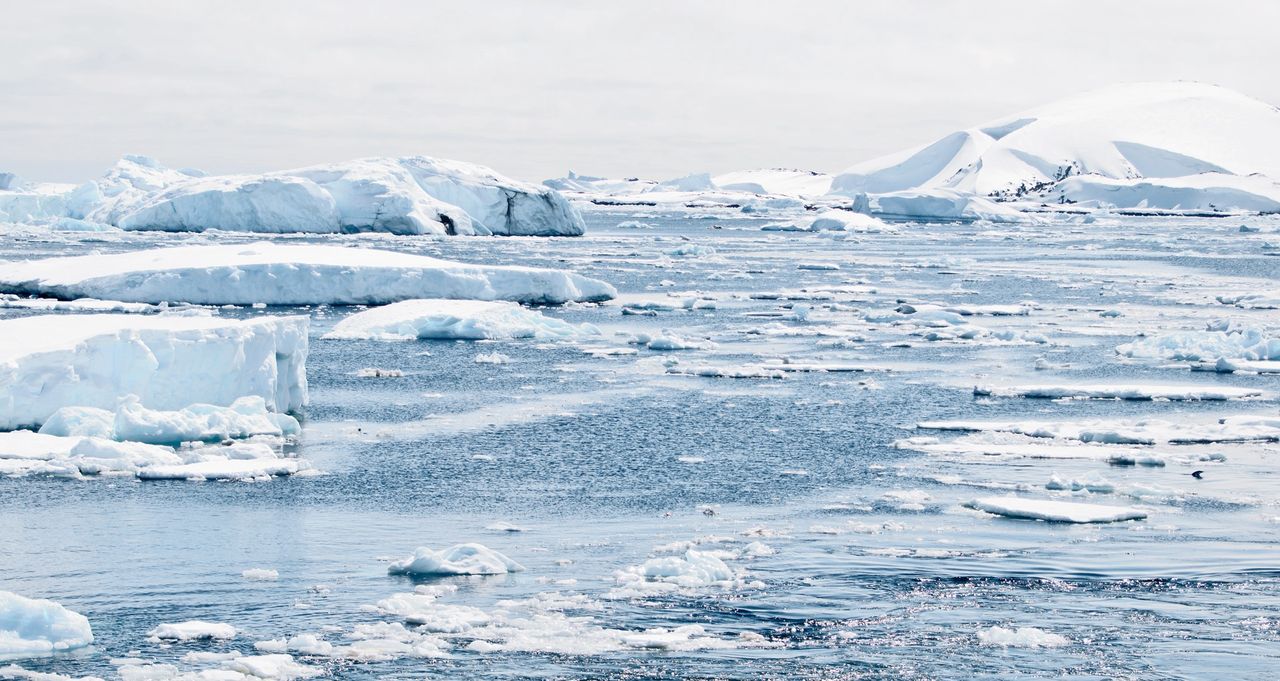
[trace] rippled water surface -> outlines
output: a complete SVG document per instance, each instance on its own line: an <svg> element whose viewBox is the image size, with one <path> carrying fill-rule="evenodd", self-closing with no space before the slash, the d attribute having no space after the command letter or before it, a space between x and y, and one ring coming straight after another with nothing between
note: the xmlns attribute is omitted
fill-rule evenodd
<svg viewBox="0 0 1280 681"><path fill-rule="evenodd" d="M254 651L254 642L309 633L340 643L359 625L397 620L373 604L421 585L456 584L440 601L488 612L520 610L509 622L529 643L519 650L487 649L466 632L444 633L448 657L355 661L297 656L333 678L1166 678L1273 678L1280 660L1280 447L1270 441L1154 445L1165 466L1113 465L1104 460L1014 458L894 446L910 437L944 444L973 435L916 428L927 420L1207 422L1239 414L1276 415L1277 376L1191 372L1184 363L1121 359L1114 348L1142 333L1199 329L1223 316L1275 328L1277 311L1233 309L1214 300L1222 293L1277 288L1279 233L1238 233L1239 220L1110 219L1011 226L900 224L898 234L838 235L761 233L763 221L732 216L646 215L589 212L590 235L579 239L446 239L362 236L341 241L471 261L564 267L613 282L623 303L546 309L546 314L599 327L600 337L569 341L381 343L320 338L349 308L219 310L225 315L312 315L311 397L301 438L289 448L326 474L253 483L138 482L130 479L0 479L0 589L53 599L89 617L98 640L88 651L21 663L32 670L116 678L115 657L201 669L188 652ZM1216 402L1053 400L974 396L975 384L1065 383L1123 386L1153 383L1262 389L1262 398ZM387 559L462 542L480 542L524 564L522 573L419 581L387 575ZM1003 518L965 508L974 497L1005 494L1137 507L1146 520L1082 526ZM737 580L646 594L622 593L619 572L691 546L725 557ZM61 235L32 231L4 239L0 257L15 258L250 238L243 235ZM927 325L867 321L868 312L902 306L1028 304L1027 316L968 316L973 338L930 338ZM591 650L582 631L671 628L699 624L715 645ZM189 619L228 622L242 632L232 641L167 645L146 640L152 626ZM1067 639L1051 648L984 645L978 635L992 627L1034 627ZM678 373L690 367L778 367L784 362L858 371L784 371L779 378L715 378ZM656 352L628 343L631 335L665 330L716 343L711 349ZM623 304L713 298L715 307L623 314ZM1105 478L1111 492L1054 492L1044 487L1053 478ZM403 370L398 378L356 378L365 366ZM246 581L242 570L275 568L278 581ZM476 363L475 355L497 351L510 358L506 364ZM653 229L616 229L637 218Z"/></svg>

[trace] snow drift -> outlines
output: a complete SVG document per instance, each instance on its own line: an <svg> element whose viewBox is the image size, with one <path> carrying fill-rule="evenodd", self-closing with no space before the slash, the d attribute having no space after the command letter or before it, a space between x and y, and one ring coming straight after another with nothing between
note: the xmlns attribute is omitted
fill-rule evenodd
<svg viewBox="0 0 1280 681"><path fill-rule="evenodd" d="M518 235L581 235L585 230L580 214L553 189L519 182L479 165L422 156L362 159L263 174L208 176L193 170L172 171L146 156L126 156L101 179L78 187L63 185L23 185L11 180L0 191L0 220L31 222L71 218L133 230L200 231L211 229L256 232L386 232L400 234Z"/></svg>
<svg viewBox="0 0 1280 681"><path fill-rule="evenodd" d="M308 348L308 320L304 317L268 317L246 320L194 317L111 315L47 315L0 321L0 430L40 426L62 407L88 407L115 410L121 397L133 394L152 409L179 409L197 402L226 406L245 396L258 396L276 412L298 411L308 402L305 364Z"/></svg>
<svg viewBox="0 0 1280 681"><path fill-rule="evenodd" d="M293 245L262 242L248 245L185 246L117 254L68 257L0 264L0 291L51 296L66 299L89 297L135 302L181 301L200 304L279 305L338 304L381 304L416 298L507 300L528 303L559 304L570 301L599 301L613 298L617 291L607 283L560 270L512 266L470 265L423 256L381 250L315 245Z"/></svg>

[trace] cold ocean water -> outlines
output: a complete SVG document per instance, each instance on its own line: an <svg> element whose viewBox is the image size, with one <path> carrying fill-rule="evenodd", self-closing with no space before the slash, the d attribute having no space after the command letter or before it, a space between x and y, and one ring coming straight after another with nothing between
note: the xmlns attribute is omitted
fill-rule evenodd
<svg viewBox="0 0 1280 681"><path fill-rule="evenodd" d="M311 314L310 398L301 438L288 449L326 474L256 483L140 482L130 479L0 479L0 589L53 599L89 618L97 640L89 650L19 663L28 670L118 678L125 664L160 675L216 668L216 652L255 653L254 642L311 634L338 647L369 639L372 624L409 622L395 651L326 656L291 650L297 660L338 679L505 678L1273 678L1280 665L1280 448L1274 440L1198 442L1135 436L1242 415L1277 416L1278 376L1189 370L1189 361L1120 355L1115 348L1140 336L1201 330L1216 319L1276 330L1280 311L1225 305L1216 297L1278 288L1280 221L1270 219L1061 218L1019 225L896 223L896 234L762 233L766 220L713 211L703 215L592 209L585 238L268 237L292 242L335 241L479 262L563 267L612 282L622 294L615 303L543 309L547 315L598 326L599 337L561 341L356 341L319 338L352 308L218 309L222 315ZM61 234L35 230L5 234L0 258L111 252L161 245L259 240L241 234ZM415 579L387 574L389 559L474 541L516 559L526 570L503 575ZM973 498L1009 496L1136 508L1146 519L1092 525L1014 519L965 507ZM1261 396L1226 400L1038 399L1018 396L1028 385L1120 389L1159 384L1169 390L1250 388ZM147 640L154 625L192 619L225 622L240 630L233 640L169 644ZM660 352L629 340L665 332L697 348ZM917 427L938 420L1000 424L976 432ZM413 615L387 603L422 586ZM242 570L278 570L275 581L247 580ZM401 370L403 377L357 377L371 367ZM1090 445L1063 434L1081 423L1093 434Z"/></svg>

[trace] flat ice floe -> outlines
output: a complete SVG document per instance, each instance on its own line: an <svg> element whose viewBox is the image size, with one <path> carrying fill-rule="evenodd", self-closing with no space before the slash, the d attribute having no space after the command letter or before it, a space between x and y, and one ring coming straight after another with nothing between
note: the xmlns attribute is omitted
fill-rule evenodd
<svg viewBox="0 0 1280 681"><path fill-rule="evenodd" d="M264 317L247 320L184 316L84 315L45 315L0 321L0 430L40 426L62 407L90 407L114 410L122 396L134 395L151 409L176 410L196 402L227 406L244 396L259 396L271 410L282 413L300 410L308 401L305 364L308 348L308 320L303 317Z"/></svg>
<svg viewBox="0 0 1280 681"><path fill-rule="evenodd" d="M1012 518L1067 523L1104 523L1144 519L1149 514L1142 510L1130 507L1088 504L1006 496L978 498L965 503L967 507L996 515Z"/></svg>
<svg viewBox="0 0 1280 681"><path fill-rule="evenodd" d="M87 618L51 600L27 598L7 591L0 591L0 660L36 657L72 650L90 645L95 640Z"/></svg>
<svg viewBox="0 0 1280 681"><path fill-rule="evenodd" d="M1262 390L1224 386L1207 387L1195 385L1130 385L1043 384L1035 385L978 386L972 391L978 396L1015 397L1049 399L1107 399L1130 400L1208 401L1221 401L1263 397L1266 393Z"/></svg>
<svg viewBox="0 0 1280 681"><path fill-rule="evenodd" d="M437 551L424 547L419 547L412 556L392 563L388 568L389 574L416 575L494 575L522 571L523 566L502 554L480 544L469 543L456 545L443 550Z"/></svg>
<svg viewBox="0 0 1280 681"><path fill-rule="evenodd" d="M600 331L591 325L575 325L520 306L514 302L435 299L419 299L404 301L359 312L340 321L325 337L331 339L409 340L414 339L463 339L467 340L528 338L551 339L598 335Z"/></svg>
<svg viewBox="0 0 1280 681"><path fill-rule="evenodd" d="M190 303L247 305L382 304L417 298L497 300L550 304L609 300L617 294L610 284L562 270L515 266L472 265L411 254L380 250L321 245L259 243L239 245L182 246L108 255L76 256L0 264L0 290L14 293L48 295L58 298L105 298L131 302L181 301Z"/></svg>

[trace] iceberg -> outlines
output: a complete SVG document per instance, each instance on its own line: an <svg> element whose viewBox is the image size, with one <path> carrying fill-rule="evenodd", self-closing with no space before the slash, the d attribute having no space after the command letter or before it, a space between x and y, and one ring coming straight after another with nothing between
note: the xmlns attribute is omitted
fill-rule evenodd
<svg viewBox="0 0 1280 681"><path fill-rule="evenodd" d="M384 304L415 298L441 298L495 300L548 304L603 301L616 297L616 290L608 283L561 270L514 266L472 265L398 252L348 247L262 242L244 245L205 245L155 249L108 255L76 256L0 264L0 292L46 295L66 299L86 297L152 303L178 300L195 304L240 305Z"/></svg>
<svg viewBox="0 0 1280 681"><path fill-rule="evenodd" d="M1038 204L1077 204L1081 206L1200 211L1209 210L1274 211L1280 198L1280 109L1228 89L1194 82L1120 84L1068 98L944 136L929 144L856 164L832 179L831 194L845 196L872 194L886 214L925 215L921 207L933 208L941 204L919 204L909 213L894 201L887 208L882 195L952 191L971 197Z"/></svg>
<svg viewBox="0 0 1280 681"><path fill-rule="evenodd" d="M469 340L526 338L543 339L568 338L600 334L599 330L588 324L576 325L553 318L511 302L437 299L420 299L405 301L375 308L354 314L342 320L324 338L329 339L374 339L378 340L457 339Z"/></svg>
<svg viewBox="0 0 1280 681"><path fill-rule="evenodd" d="M86 315L40 315L0 321L0 430L41 426L63 407L87 407L115 410L121 397L133 395L153 410L176 410L198 403L227 406L246 396L259 397L270 410L281 413L300 411L308 399L305 365L308 349L308 319L304 317L263 317L246 320L181 316Z"/></svg>
<svg viewBox="0 0 1280 681"><path fill-rule="evenodd" d="M167 169L149 156L126 156L100 180L76 187L64 185L18 185L11 181L12 189L0 190L0 219L24 222L77 220L86 225L114 226L127 230L285 232L335 233L380 232L403 234L540 236L545 235L578 236L586 231L581 217L565 198L552 189L515 181L480 165L429 157L369 158L256 175L207 176L197 171Z"/></svg>
<svg viewBox="0 0 1280 681"><path fill-rule="evenodd" d="M11 592L0 590L0 660L36 657L72 650L90 645L95 640L87 618L51 600L27 598Z"/></svg>

